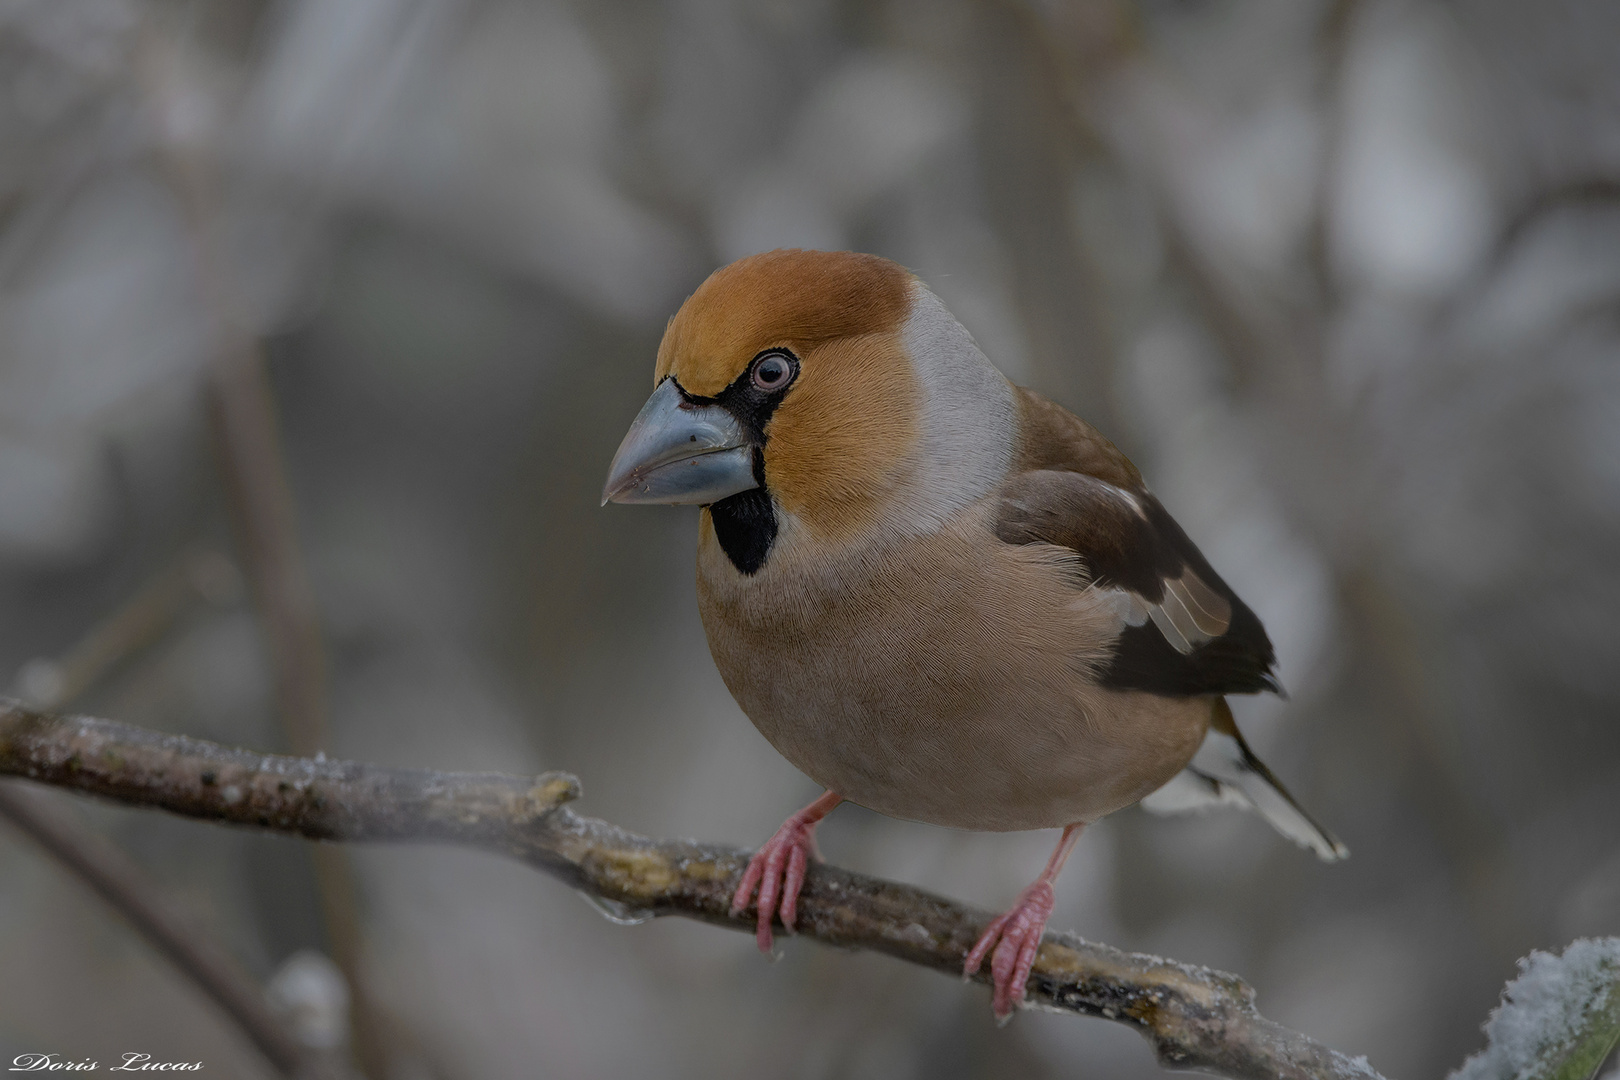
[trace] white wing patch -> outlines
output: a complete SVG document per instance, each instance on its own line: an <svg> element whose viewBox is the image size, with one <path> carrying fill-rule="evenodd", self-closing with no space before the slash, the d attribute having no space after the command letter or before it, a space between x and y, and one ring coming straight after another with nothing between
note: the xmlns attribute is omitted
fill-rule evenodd
<svg viewBox="0 0 1620 1080"><path fill-rule="evenodd" d="M1189 568L1184 568L1179 578L1163 580L1164 598L1158 603L1152 603L1132 592L1116 589L1125 600L1120 601L1123 625L1138 626L1150 619L1177 652L1184 655L1225 632L1230 625L1231 604L1212 589ZM1111 485L1101 485L1103 490L1119 499L1145 522L1147 515L1140 501L1130 493Z"/></svg>
<svg viewBox="0 0 1620 1080"><path fill-rule="evenodd" d="M1215 592L1189 569L1178 578L1164 581L1165 597L1160 603L1148 607L1150 617L1166 639L1178 652L1185 655L1206 642L1224 633L1230 625L1231 607L1228 601Z"/></svg>
<svg viewBox="0 0 1620 1080"><path fill-rule="evenodd" d="M1121 588L1116 587L1096 590L1114 613L1122 626L1139 626L1144 624L1151 618L1150 607L1137 593Z"/></svg>
<svg viewBox="0 0 1620 1080"><path fill-rule="evenodd" d="M1164 582L1165 596L1160 603L1152 604L1135 592L1116 587L1104 590L1123 626L1139 626L1151 620L1175 650L1184 655L1225 632L1230 625L1231 607L1229 602L1211 589L1189 569L1178 578Z"/></svg>
<svg viewBox="0 0 1620 1080"><path fill-rule="evenodd" d="M1143 808L1158 814L1204 811L1222 805L1236 806L1255 811L1285 837L1329 863L1349 856L1348 848L1310 818L1257 760L1243 752L1242 746L1231 736L1211 729L1191 764L1158 790L1141 800Z"/></svg>

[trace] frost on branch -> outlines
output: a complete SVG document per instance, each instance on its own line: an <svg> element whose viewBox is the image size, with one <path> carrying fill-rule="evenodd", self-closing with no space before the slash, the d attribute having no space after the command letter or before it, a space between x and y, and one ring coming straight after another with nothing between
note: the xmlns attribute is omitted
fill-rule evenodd
<svg viewBox="0 0 1620 1080"><path fill-rule="evenodd" d="M1486 1049L1468 1059L1448 1080L1588 1080L1620 1038L1620 938L1578 939L1559 956L1537 950L1518 962L1522 973L1504 989L1502 1005L1493 1011L1483 1029L1488 1040Z"/></svg>

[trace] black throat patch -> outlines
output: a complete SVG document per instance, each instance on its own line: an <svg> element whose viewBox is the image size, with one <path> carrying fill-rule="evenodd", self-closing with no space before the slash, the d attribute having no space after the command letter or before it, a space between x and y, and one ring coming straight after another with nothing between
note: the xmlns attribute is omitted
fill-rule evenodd
<svg viewBox="0 0 1620 1080"><path fill-rule="evenodd" d="M734 566L744 575L753 575L764 565L778 532L778 524L771 497L764 486L730 496L709 507L718 542ZM756 471L758 467L758 455L756 451Z"/></svg>
<svg viewBox="0 0 1620 1080"><path fill-rule="evenodd" d="M752 576L762 568L776 539L779 527L771 496L765 485L763 452L767 439L765 430L772 415L797 376L798 358L787 347L775 347L758 353L749 366L733 383L710 400L687 395L691 400L716 403L733 414L749 434L754 444L753 471L759 487L727 497L709 506L718 541L728 558L741 573ZM763 390L750 378L754 368L768 357L778 357L792 364L793 376L779 388Z"/></svg>

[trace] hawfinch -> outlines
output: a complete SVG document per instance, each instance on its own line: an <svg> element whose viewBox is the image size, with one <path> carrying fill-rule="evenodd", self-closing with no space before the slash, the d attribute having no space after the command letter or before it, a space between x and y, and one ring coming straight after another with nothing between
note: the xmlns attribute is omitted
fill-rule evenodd
<svg viewBox="0 0 1620 1080"><path fill-rule="evenodd" d="M1006 380L932 292L899 265L868 254L783 250L748 257L714 272L672 317L658 351L654 390L613 458L603 501L701 505L696 592L710 650L729 691L764 737L827 792L790 818L752 858L733 896L737 913L757 894L757 942L769 952L775 916L791 931L817 822L845 798L891 816L960 829L1002 831L1063 828L1050 862L1007 912L989 924L964 962L969 976L991 955L994 1012L1004 1019L1020 1002L1054 899L1053 884L1084 826L1164 788L1164 803L1236 803L1254 808L1285 835L1331 862L1347 850L1303 811L1242 739L1223 694L1279 691L1268 634L1153 495L1132 463L1093 427L1051 402Z"/></svg>

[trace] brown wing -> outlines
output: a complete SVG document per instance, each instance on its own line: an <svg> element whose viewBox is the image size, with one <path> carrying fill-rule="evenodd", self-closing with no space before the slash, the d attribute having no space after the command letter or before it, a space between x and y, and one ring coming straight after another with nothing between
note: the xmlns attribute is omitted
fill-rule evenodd
<svg viewBox="0 0 1620 1080"><path fill-rule="evenodd" d="M1020 440L1017 457L1011 470L1013 474L1037 470L1053 470L1084 473L1130 491L1144 490L1142 476L1131 461L1095 428L1069 411L1032 391L1017 386Z"/></svg>
<svg viewBox="0 0 1620 1080"><path fill-rule="evenodd" d="M1015 472L1001 488L996 527L998 537L1009 544L1051 543L1076 552L1096 586L1120 592L1123 625L1113 660L1101 674L1103 685L1180 696L1281 690L1273 675L1274 649L1258 618L1225 583L1158 500L1143 487L1139 472L1112 444L1083 421L1028 391L1021 391L1024 440L1019 462L1027 471Z"/></svg>

